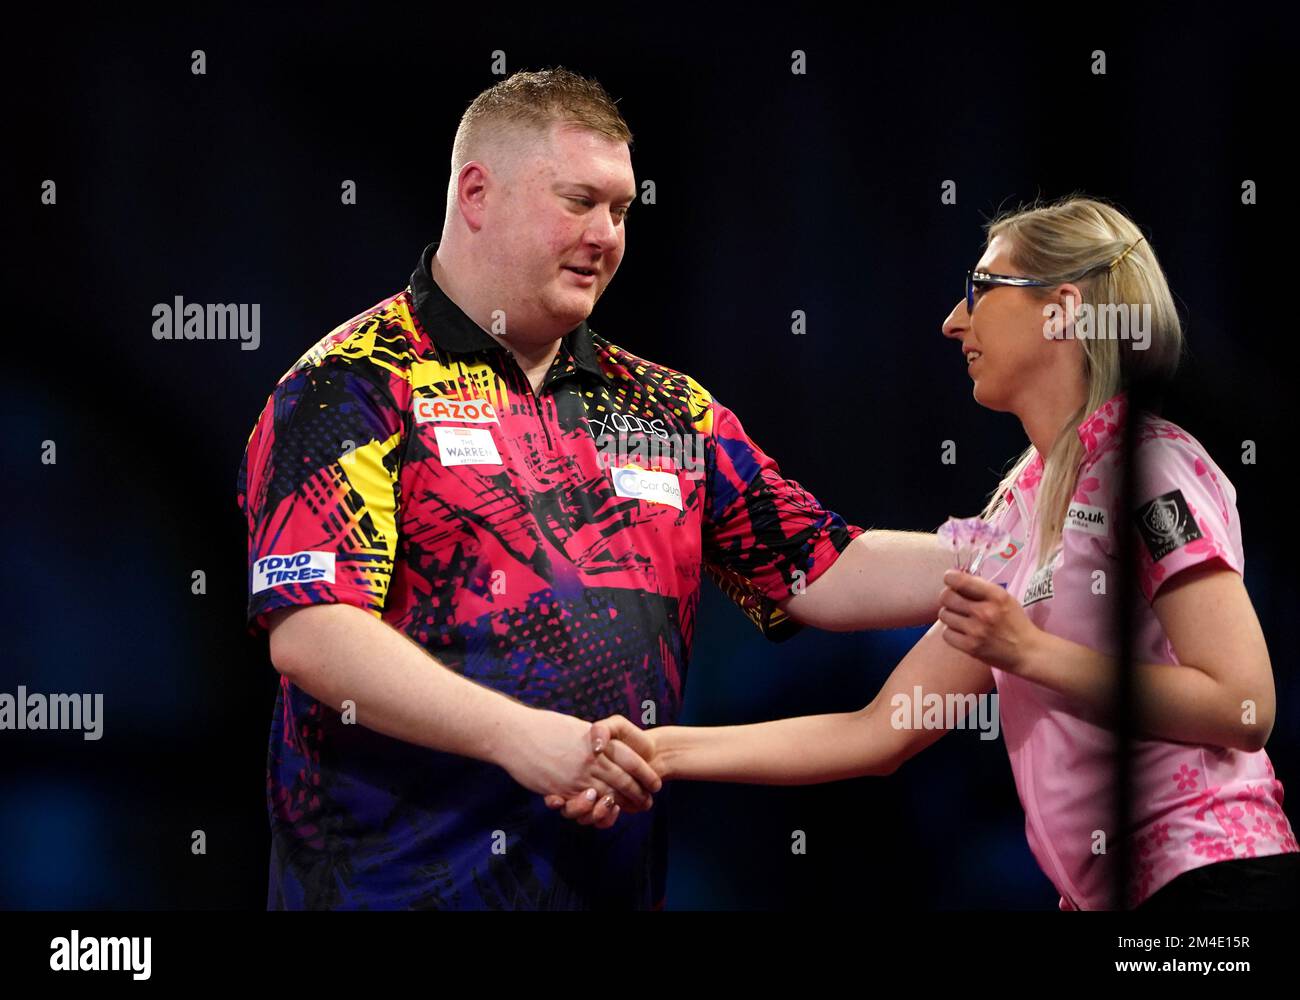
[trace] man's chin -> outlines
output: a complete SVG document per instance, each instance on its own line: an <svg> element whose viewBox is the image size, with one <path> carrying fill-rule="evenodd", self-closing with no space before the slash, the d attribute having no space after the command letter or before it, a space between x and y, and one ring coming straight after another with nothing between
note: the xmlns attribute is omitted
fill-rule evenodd
<svg viewBox="0 0 1300 1000"><path fill-rule="evenodd" d="M573 329L589 317L593 309L594 301L586 296L579 297L570 295L552 303L551 315L564 325L566 331Z"/></svg>

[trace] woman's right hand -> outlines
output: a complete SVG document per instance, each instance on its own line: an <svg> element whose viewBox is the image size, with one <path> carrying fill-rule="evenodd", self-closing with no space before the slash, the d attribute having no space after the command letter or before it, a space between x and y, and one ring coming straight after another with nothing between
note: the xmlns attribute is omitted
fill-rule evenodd
<svg viewBox="0 0 1300 1000"><path fill-rule="evenodd" d="M566 800L592 795L593 799L608 796L628 812L641 812L653 806L653 793L663 786L660 776L626 744L611 740L610 727L601 723L604 747L596 749L592 724L578 718L552 711L519 706L522 716L511 730L512 737L497 761L521 786L539 794L562 797Z"/></svg>
<svg viewBox="0 0 1300 1000"><path fill-rule="evenodd" d="M656 731L642 730L624 717L616 714L592 724L589 734L593 753L606 755L616 765L629 751L658 773L662 772L662 764L657 759ZM545 797L546 806L552 809L563 808L563 815L583 825L592 825L604 830L612 826L621 813L621 809L611 796L600 797L588 792L568 798L553 794ZM663 786L661 782L652 791L657 791Z"/></svg>

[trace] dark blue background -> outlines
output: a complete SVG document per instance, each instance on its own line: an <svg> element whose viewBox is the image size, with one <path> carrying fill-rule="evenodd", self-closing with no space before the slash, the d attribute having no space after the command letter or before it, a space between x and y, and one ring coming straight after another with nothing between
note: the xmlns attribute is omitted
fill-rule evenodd
<svg viewBox="0 0 1300 1000"><path fill-rule="evenodd" d="M659 203L634 207L623 266L591 325L628 350L692 374L740 415L752 437L827 505L863 527L931 529L951 513L974 513L1025 439L1016 419L977 407L958 348L938 332L982 246L981 222L1001 207L1078 190L1116 200L1148 231L1186 317L1190 357L1166 413L1205 443L1238 488L1250 589L1270 644L1278 686L1278 720L1268 749L1282 781L1300 789L1300 681L1297 676L1291 324L1283 204L1294 172L1279 148L1292 123L1274 112L1294 26L1252 18L1132 8L1110 22L1097 10L1058 25L1033 8L879 11L860 24L809 13L637 6L629 11L536 9L528 15L411 5L401 12L304 9L156 19L125 12L57 15L58 27L7 40L9 302L0 415L8 480L3 691L103 691L107 717L101 742L70 733L0 733L0 907L262 908L266 885L265 753L276 679L262 643L244 636L246 528L235 506L235 474L252 423L277 377L323 333L404 286L421 248L440 232L451 140L463 107L491 83L491 50L505 50L508 71L563 65L602 80L633 128L636 177L655 181ZM958 731L890 777L795 789L683 784L674 789L670 907L1054 908L1057 896L1030 857L1004 746ZM730 723L861 707L920 632L841 635L813 632L770 646L709 584L688 689L687 722ZM179 295L192 302L260 302L262 346L153 340L151 307ZM809 854L790 855L790 830L808 831ZM57 207L38 204L43 179L58 182ZM340 205L342 179L357 181L359 205ZM191 830L207 831L207 856L190 855ZM1239 203L1245 178L1260 185L1257 207ZM790 74L793 48L807 51L808 75ZM1242 440L1258 442L1258 465L1240 464ZM793 309L807 311L808 335L791 336ZM193 48L206 50L207 75L190 75ZM58 465L39 463L43 440L57 441ZM940 464L942 440L957 441L958 464ZM957 205L939 203L943 180L957 181ZM1089 72L1094 48L1106 50L1107 75ZM207 572L207 595L190 594L193 570Z"/></svg>

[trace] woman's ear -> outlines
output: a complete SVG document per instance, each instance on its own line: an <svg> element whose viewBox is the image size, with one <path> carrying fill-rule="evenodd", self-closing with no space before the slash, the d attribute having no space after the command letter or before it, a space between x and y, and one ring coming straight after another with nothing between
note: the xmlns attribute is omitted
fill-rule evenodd
<svg viewBox="0 0 1300 1000"><path fill-rule="evenodd" d="M1044 308L1044 336L1048 339L1066 340L1075 338L1076 327L1083 302L1081 291L1075 284L1065 283L1055 289Z"/></svg>

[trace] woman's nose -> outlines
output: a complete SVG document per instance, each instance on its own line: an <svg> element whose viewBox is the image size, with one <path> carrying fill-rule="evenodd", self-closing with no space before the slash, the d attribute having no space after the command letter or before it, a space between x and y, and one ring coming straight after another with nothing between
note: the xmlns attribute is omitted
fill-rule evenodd
<svg viewBox="0 0 1300 1000"><path fill-rule="evenodd" d="M966 309L966 303L963 298L956 305L945 320L942 326L943 335L950 338L960 337L969 324L969 315Z"/></svg>

